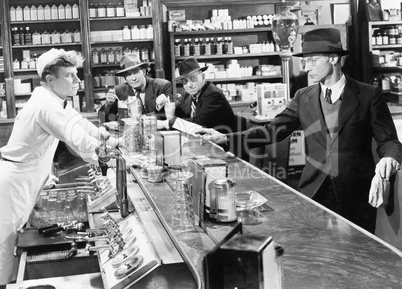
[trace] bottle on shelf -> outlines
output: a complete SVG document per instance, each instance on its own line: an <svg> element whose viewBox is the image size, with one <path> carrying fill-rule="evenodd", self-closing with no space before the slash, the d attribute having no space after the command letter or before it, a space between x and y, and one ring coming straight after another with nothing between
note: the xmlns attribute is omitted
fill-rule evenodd
<svg viewBox="0 0 402 289"><path fill-rule="evenodd" d="M205 55L205 45L206 45L204 41L203 42L203 38L200 38L199 45L200 43L200 55Z"/></svg>
<svg viewBox="0 0 402 289"><path fill-rule="evenodd" d="M124 17L125 15L125 10L123 4L120 2L119 2L116 8L116 16L119 17Z"/></svg>
<svg viewBox="0 0 402 289"><path fill-rule="evenodd" d="M95 47L92 51L92 64L95 65L99 65L100 63L99 53L97 49Z"/></svg>
<svg viewBox="0 0 402 289"><path fill-rule="evenodd" d="M43 20L50 20L52 19L52 15L51 8L49 5L46 5L44 8L44 13L45 19Z"/></svg>
<svg viewBox="0 0 402 289"><path fill-rule="evenodd" d="M189 54L191 56L195 55L194 54L194 41L192 41L194 40L190 41Z"/></svg>
<svg viewBox="0 0 402 289"><path fill-rule="evenodd" d="M233 54L234 51L233 46L233 42L231 38L232 37L227 37L227 46L228 44L227 50L227 54Z"/></svg>
<svg viewBox="0 0 402 289"><path fill-rule="evenodd" d="M35 5L32 5L30 9L30 15L31 21L35 21L38 20L38 14L37 9Z"/></svg>
<svg viewBox="0 0 402 289"><path fill-rule="evenodd" d="M148 62L149 60L149 53L148 48L143 46L141 49L141 58L140 58L142 62Z"/></svg>
<svg viewBox="0 0 402 289"><path fill-rule="evenodd" d="M28 69L28 61L25 57L21 62L21 69Z"/></svg>
<svg viewBox="0 0 402 289"><path fill-rule="evenodd" d="M65 18L68 19L72 19L72 8L70 4L66 4L65 9Z"/></svg>
<svg viewBox="0 0 402 289"><path fill-rule="evenodd" d="M147 28L147 39L153 39L154 35L153 34L153 25L151 24L149 24Z"/></svg>
<svg viewBox="0 0 402 289"><path fill-rule="evenodd" d="M206 38L205 45L205 55L211 55L211 42L209 38Z"/></svg>
<svg viewBox="0 0 402 289"><path fill-rule="evenodd" d="M51 7L51 18L52 20L56 20L60 19L58 17L58 9L56 5L54 3Z"/></svg>
<svg viewBox="0 0 402 289"><path fill-rule="evenodd" d="M63 4L60 4L58 7L58 19L66 19L65 10L65 8Z"/></svg>
<svg viewBox="0 0 402 289"><path fill-rule="evenodd" d="M180 39L175 39L174 48L174 53L175 57L179 57L180 56L180 52L181 44Z"/></svg>
<svg viewBox="0 0 402 289"><path fill-rule="evenodd" d="M107 63L111 64L115 63L115 54L113 48L110 48L107 53Z"/></svg>
<svg viewBox="0 0 402 289"><path fill-rule="evenodd" d="M45 20L45 14L44 7L41 5L39 5L37 9L37 10L38 19L36 20Z"/></svg>
<svg viewBox="0 0 402 289"><path fill-rule="evenodd" d="M122 52L120 48L117 48L115 51L115 61L116 63L120 63L120 61L122 57Z"/></svg>
<svg viewBox="0 0 402 289"><path fill-rule="evenodd" d="M25 39L24 35L25 36L24 32L24 28L22 27L20 27L19 35L19 39L20 45L25 45Z"/></svg>
<svg viewBox="0 0 402 289"><path fill-rule="evenodd" d="M32 44L35 45L41 45L42 43L42 39L41 34L37 31L35 31L32 35Z"/></svg>
<svg viewBox="0 0 402 289"><path fill-rule="evenodd" d="M211 55L216 55L217 53L217 43L214 39L213 37L210 38L211 48Z"/></svg>
<svg viewBox="0 0 402 289"><path fill-rule="evenodd" d="M17 46L20 45L21 45L20 40L19 32L18 31L18 27L16 27L12 28L13 32L12 31L13 45Z"/></svg>
<svg viewBox="0 0 402 289"><path fill-rule="evenodd" d="M97 17L101 18L102 17L106 17L106 8L103 3L101 3L98 5L97 12Z"/></svg>
<svg viewBox="0 0 402 289"><path fill-rule="evenodd" d="M30 8L27 4L23 9L23 15L24 21L29 21L31 20L30 13Z"/></svg>
<svg viewBox="0 0 402 289"><path fill-rule="evenodd" d="M221 37L218 37L216 43L216 54L218 55L222 55L223 53L223 42Z"/></svg>
<svg viewBox="0 0 402 289"><path fill-rule="evenodd" d="M105 49L103 47L100 52L100 63L103 64L107 64L107 54Z"/></svg>
<svg viewBox="0 0 402 289"><path fill-rule="evenodd" d="M81 34L79 30L78 31L78 27L73 33L73 42L77 43L81 42Z"/></svg>
<svg viewBox="0 0 402 289"><path fill-rule="evenodd" d="M145 26L146 25L141 25L139 26L140 34L140 39L147 39L147 30Z"/></svg>
<svg viewBox="0 0 402 289"><path fill-rule="evenodd" d="M79 10L79 6L77 4L73 4L72 9L72 18L75 19L79 19L80 17Z"/></svg>
<svg viewBox="0 0 402 289"><path fill-rule="evenodd" d="M92 18L96 18L97 16L97 8L96 4L92 3L90 3L89 6L89 17Z"/></svg>
<svg viewBox="0 0 402 289"><path fill-rule="evenodd" d="M124 25L123 32L123 40L131 40L131 34L130 30L127 25L125 27Z"/></svg>
<svg viewBox="0 0 402 289"><path fill-rule="evenodd" d="M199 56L200 54L200 43L198 39L199 38L195 38L193 52L195 53L192 55Z"/></svg>
<svg viewBox="0 0 402 289"><path fill-rule="evenodd" d="M42 33L41 38L42 36L42 44L51 44L51 34L46 30Z"/></svg>
<svg viewBox="0 0 402 289"><path fill-rule="evenodd" d="M30 32L30 28L28 27L26 27L25 30L24 37L25 41L25 45L30 45L34 44L32 42L32 36Z"/></svg>
<svg viewBox="0 0 402 289"><path fill-rule="evenodd" d="M133 25L132 27L131 25L131 39L134 40L139 40L140 38L140 31L137 25Z"/></svg>
<svg viewBox="0 0 402 289"><path fill-rule="evenodd" d="M16 21L16 10L14 6L11 6L10 9L9 14L10 12L10 22L12 22Z"/></svg>
<svg viewBox="0 0 402 289"><path fill-rule="evenodd" d="M13 69L15 70L19 70L21 68L20 63L18 59L15 59L13 62Z"/></svg>
<svg viewBox="0 0 402 289"><path fill-rule="evenodd" d="M116 17L116 10L114 4L110 3L106 6L106 17Z"/></svg>
<svg viewBox="0 0 402 289"><path fill-rule="evenodd" d="M16 11L16 21L23 21L23 10L21 6L17 6Z"/></svg>
<svg viewBox="0 0 402 289"><path fill-rule="evenodd" d="M183 56L188 57L186 56L190 56L190 43L188 39L184 39L183 48L184 46Z"/></svg>

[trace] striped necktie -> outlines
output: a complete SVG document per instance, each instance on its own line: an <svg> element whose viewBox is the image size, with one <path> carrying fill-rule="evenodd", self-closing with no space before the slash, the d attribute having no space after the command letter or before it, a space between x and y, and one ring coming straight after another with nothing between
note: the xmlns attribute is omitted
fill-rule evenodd
<svg viewBox="0 0 402 289"><path fill-rule="evenodd" d="M332 90L328 88L326 90L325 96L325 100L330 104L332 104L331 93L332 95Z"/></svg>
<svg viewBox="0 0 402 289"><path fill-rule="evenodd" d="M191 111L191 117L195 117L196 111L196 104L197 100L195 96L192 96Z"/></svg>
<svg viewBox="0 0 402 289"><path fill-rule="evenodd" d="M146 114L146 110L140 95L141 91L142 90L137 89L139 90L136 90L136 96L139 101L140 104L142 109L142 114Z"/></svg>

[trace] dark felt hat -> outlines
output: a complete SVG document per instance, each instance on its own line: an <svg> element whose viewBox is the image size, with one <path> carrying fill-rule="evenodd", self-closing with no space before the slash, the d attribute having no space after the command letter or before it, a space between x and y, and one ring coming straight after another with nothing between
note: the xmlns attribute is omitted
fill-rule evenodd
<svg viewBox="0 0 402 289"><path fill-rule="evenodd" d="M131 53L133 54L126 54L121 58L120 63L120 67L123 69L117 72L116 71L116 75L121 75L128 71L135 69L142 68L147 68L149 65L149 63L145 63L141 62L141 61L137 54Z"/></svg>
<svg viewBox="0 0 402 289"><path fill-rule="evenodd" d="M349 52L348 50L344 50L342 46L340 31L334 28L322 28L309 31L304 34L304 38L302 46L302 52L294 54L292 56L301 57L311 54L329 54L333 53L342 56L348 54Z"/></svg>
<svg viewBox="0 0 402 289"><path fill-rule="evenodd" d="M179 63L178 65L179 77L176 78L177 81L186 77L192 73L198 71L204 71L208 69L208 66L204 67L200 67L199 63L198 62L195 58L186 58L186 59Z"/></svg>

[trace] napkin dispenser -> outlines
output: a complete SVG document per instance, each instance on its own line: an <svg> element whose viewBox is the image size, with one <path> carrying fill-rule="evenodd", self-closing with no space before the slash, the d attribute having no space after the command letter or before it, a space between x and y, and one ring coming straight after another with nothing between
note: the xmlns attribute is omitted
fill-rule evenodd
<svg viewBox="0 0 402 289"><path fill-rule="evenodd" d="M196 216L195 223L201 226L201 221L208 219L211 220L216 220L216 201L214 185L214 181L217 179L227 178L228 174L228 165L224 160L204 157L190 159L190 171L194 176L190 179L191 185L191 192L194 211Z"/></svg>
<svg viewBox="0 0 402 289"><path fill-rule="evenodd" d="M283 289L282 257L283 251L282 246L278 254L278 245L275 244L272 237L234 233L241 231L241 222L228 236L210 252L204 257L204 265L205 287L209 289L244 288L255 289Z"/></svg>
<svg viewBox="0 0 402 289"><path fill-rule="evenodd" d="M156 163L156 165L164 167L165 166L172 168L181 168L181 133L178 131L160 131L155 134Z"/></svg>

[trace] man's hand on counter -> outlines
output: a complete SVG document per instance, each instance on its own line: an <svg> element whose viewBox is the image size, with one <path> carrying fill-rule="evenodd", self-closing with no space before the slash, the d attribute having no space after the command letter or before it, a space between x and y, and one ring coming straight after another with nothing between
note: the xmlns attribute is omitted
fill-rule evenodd
<svg viewBox="0 0 402 289"><path fill-rule="evenodd" d="M207 143L205 142L211 141L217 144L222 144L227 142L227 137L226 135L219 132L214 129L212 129L204 128L200 130L194 133L202 138L202 143Z"/></svg>

